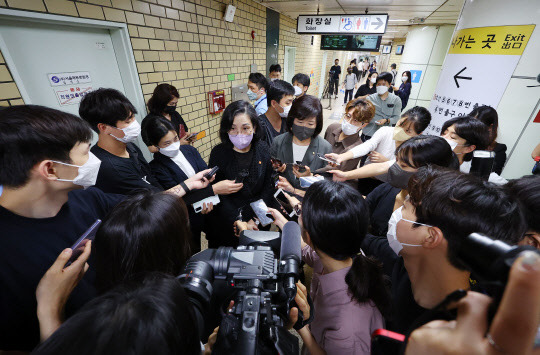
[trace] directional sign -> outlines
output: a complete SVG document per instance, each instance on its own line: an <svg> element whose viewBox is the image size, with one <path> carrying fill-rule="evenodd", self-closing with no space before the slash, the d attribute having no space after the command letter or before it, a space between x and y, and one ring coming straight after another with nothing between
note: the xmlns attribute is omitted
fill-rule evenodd
<svg viewBox="0 0 540 355"><path fill-rule="evenodd" d="M452 118L469 114L476 107L486 105L497 108L521 56L534 29L534 25L520 25L518 26L506 26L482 27L462 29L455 32L448 52L445 59L436 89L431 101L429 110L432 116L431 123L424 133L439 135L444 122ZM414 83L414 74L411 70L413 78Z"/></svg>
<svg viewBox="0 0 540 355"><path fill-rule="evenodd" d="M302 15L298 16L297 25L297 33L302 34L383 34L386 30L388 19L388 14L371 14L367 15Z"/></svg>

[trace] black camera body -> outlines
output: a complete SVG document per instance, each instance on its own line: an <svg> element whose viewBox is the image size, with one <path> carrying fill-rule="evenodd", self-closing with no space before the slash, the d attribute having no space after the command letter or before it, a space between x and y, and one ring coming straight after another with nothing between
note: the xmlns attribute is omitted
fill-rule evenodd
<svg viewBox="0 0 540 355"><path fill-rule="evenodd" d="M178 277L195 307L200 327L204 322L205 314L209 310L216 281L221 280L219 286L237 290L234 299L234 306L222 321L213 353L244 354L298 354L299 348L298 339L285 329L290 308L296 294L296 284L300 269L300 228L295 222L289 222L284 226L279 255L275 252L280 233L247 231L241 235L240 246L236 249L229 247L221 247L217 249L208 249L195 254L187 263L183 273Z"/></svg>

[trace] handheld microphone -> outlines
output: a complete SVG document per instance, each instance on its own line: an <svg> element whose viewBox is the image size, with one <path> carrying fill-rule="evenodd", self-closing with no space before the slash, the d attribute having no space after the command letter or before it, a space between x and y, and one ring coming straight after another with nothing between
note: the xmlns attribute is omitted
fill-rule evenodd
<svg viewBox="0 0 540 355"><path fill-rule="evenodd" d="M281 271L285 276L284 288L287 295L292 300L296 294L296 282L299 276L301 257L301 234L299 225L295 222L289 221L284 226L282 232L282 237L280 253L280 267Z"/></svg>

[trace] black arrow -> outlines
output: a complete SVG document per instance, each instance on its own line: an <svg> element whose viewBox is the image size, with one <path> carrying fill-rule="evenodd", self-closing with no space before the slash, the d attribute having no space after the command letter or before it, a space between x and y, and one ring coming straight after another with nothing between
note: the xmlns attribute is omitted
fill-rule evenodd
<svg viewBox="0 0 540 355"><path fill-rule="evenodd" d="M457 79L460 78L458 79L472 80L472 77L468 77L460 76L458 75L460 74L468 68L466 67L463 68L463 69L458 72L458 73L454 75L454 79L457 87L458 88L460 87Z"/></svg>
<svg viewBox="0 0 540 355"><path fill-rule="evenodd" d="M385 23L381 20L382 19L377 17L377 22L371 23L371 25L375 25L378 26L374 29L377 30Z"/></svg>

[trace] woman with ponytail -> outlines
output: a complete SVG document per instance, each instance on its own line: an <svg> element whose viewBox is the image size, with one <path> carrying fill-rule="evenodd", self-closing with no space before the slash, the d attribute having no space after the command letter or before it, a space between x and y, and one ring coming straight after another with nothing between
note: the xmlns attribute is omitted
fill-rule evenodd
<svg viewBox="0 0 540 355"><path fill-rule="evenodd" d="M313 322L299 331L305 345L311 354L323 353L334 354L371 354L371 335L376 329L385 327L383 317L388 315L390 304L388 285L379 262L363 255L360 246L366 234L369 223L369 210L367 204L357 190L346 184L327 181L320 181L310 186L302 202L299 222L302 232L302 259L314 269L310 293L316 312ZM277 226L281 227L288 221L276 210L270 209Z"/></svg>

